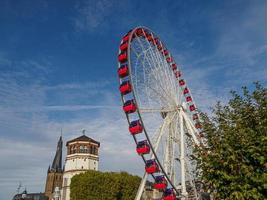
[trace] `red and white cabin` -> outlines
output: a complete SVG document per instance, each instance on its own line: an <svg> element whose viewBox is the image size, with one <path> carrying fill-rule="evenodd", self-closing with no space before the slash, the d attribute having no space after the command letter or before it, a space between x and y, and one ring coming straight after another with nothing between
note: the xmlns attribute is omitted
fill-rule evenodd
<svg viewBox="0 0 267 200"><path fill-rule="evenodd" d="M175 71L175 77L177 78L181 77L181 72L179 71Z"/></svg>
<svg viewBox="0 0 267 200"><path fill-rule="evenodd" d="M161 199L166 200L176 200L175 194L173 189L171 187L170 189L166 189L163 194L163 198Z"/></svg>
<svg viewBox="0 0 267 200"><path fill-rule="evenodd" d="M182 78L180 81L179 79L179 84L180 86L184 86L185 84L185 82Z"/></svg>
<svg viewBox="0 0 267 200"><path fill-rule="evenodd" d="M125 42L120 45L120 50L122 51L126 51L128 47L128 42Z"/></svg>
<svg viewBox="0 0 267 200"><path fill-rule="evenodd" d="M132 121L129 126L129 130L132 135L134 135L142 132L143 131L143 127L140 121L141 120L135 120L137 121Z"/></svg>
<svg viewBox="0 0 267 200"><path fill-rule="evenodd" d="M167 187L168 183L165 177L163 176L156 176L155 178L155 182L153 186L155 189L161 190L165 190Z"/></svg>
<svg viewBox="0 0 267 200"><path fill-rule="evenodd" d="M123 78L129 75L129 69L127 65L122 65L118 70L118 74L120 78Z"/></svg>
<svg viewBox="0 0 267 200"><path fill-rule="evenodd" d="M119 53L118 59L120 63L123 63L127 61L128 57L127 56L127 52L126 51L122 52L120 55Z"/></svg>
<svg viewBox="0 0 267 200"><path fill-rule="evenodd" d="M166 48L163 52L163 53L166 57L169 53L167 49Z"/></svg>
<svg viewBox="0 0 267 200"><path fill-rule="evenodd" d="M172 57L167 57L166 60L168 63L174 62L173 61Z"/></svg>
<svg viewBox="0 0 267 200"><path fill-rule="evenodd" d="M177 66L174 62L172 65L172 70L176 70L177 68Z"/></svg>
<svg viewBox="0 0 267 200"><path fill-rule="evenodd" d="M187 96L186 99L187 102L192 102L192 97L191 96Z"/></svg>
<svg viewBox="0 0 267 200"><path fill-rule="evenodd" d="M200 124L199 122L195 124L195 128L199 129L202 128L201 122Z"/></svg>
<svg viewBox="0 0 267 200"><path fill-rule="evenodd" d="M184 95L189 93L189 90L186 86L183 92Z"/></svg>
<svg viewBox="0 0 267 200"><path fill-rule="evenodd" d="M129 100L125 102L123 106L123 109L126 114L132 113L136 111L137 108L134 102L134 100Z"/></svg>
<svg viewBox="0 0 267 200"><path fill-rule="evenodd" d="M132 87L130 81L126 81L122 82L119 88L120 91L122 95L125 95L131 92L132 91Z"/></svg>
<svg viewBox="0 0 267 200"><path fill-rule="evenodd" d="M147 160L145 166L145 170L148 174L152 174L160 171L159 167L156 161L154 160L156 159L150 159L152 160Z"/></svg>
<svg viewBox="0 0 267 200"><path fill-rule="evenodd" d="M191 112L195 110L196 110L196 109L195 105L191 105L190 104L189 109Z"/></svg>
<svg viewBox="0 0 267 200"><path fill-rule="evenodd" d="M144 33L142 28L138 28L136 31L136 35L139 36L137 37L144 36Z"/></svg>
<svg viewBox="0 0 267 200"><path fill-rule="evenodd" d="M148 140L143 140L145 141L141 141L137 143L136 152L140 155L149 154L150 152L150 147L147 141Z"/></svg>
<svg viewBox="0 0 267 200"><path fill-rule="evenodd" d="M192 117L193 119L194 120L200 119L199 118L197 113L196 112L195 115L194 113Z"/></svg>

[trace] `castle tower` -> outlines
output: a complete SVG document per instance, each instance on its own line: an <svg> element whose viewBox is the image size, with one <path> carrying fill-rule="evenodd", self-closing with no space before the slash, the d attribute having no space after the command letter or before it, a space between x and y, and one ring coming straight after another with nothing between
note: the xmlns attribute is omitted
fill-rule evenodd
<svg viewBox="0 0 267 200"><path fill-rule="evenodd" d="M63 144L62 140L62 136L60 136L57 146L57 148L55 156L51 168L50 165L47 172L47 176L45 190L45 195L48 200L52 200L54 191L56 187L61 188L62 188L62 179L63 175L62 162L62 144Z"/></svg>
<svg viewBox="0 0 267 200"><path fill-rule="evenodd" d="M70 200L70 187L71 179L74 175L82 173L87 171L88 170L98 170L98 165L99 157L98 152L100 145L100 143L90 138L85 135L83 135L79 137L69 141L66 143L67 149L67 154L65 162L65 165L63 177L62 198L62 200Z"/></svg>

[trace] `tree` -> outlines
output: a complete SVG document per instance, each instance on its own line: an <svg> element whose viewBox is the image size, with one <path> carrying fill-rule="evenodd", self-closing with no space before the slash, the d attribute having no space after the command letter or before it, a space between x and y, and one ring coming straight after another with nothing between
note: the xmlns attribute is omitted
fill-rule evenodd
<svg viewBox="0 0 267 200"><path fill-rule="evenodd" d="M228 104L224 106L219 102L215 107L211 118L206 114L202 114L203 128L207 141L206 147L199 148L197 152L199 157L198 164L202 178L209 187L214 190L218 199L236 199L240 200L245 199L267 199L267 89L258 83L255 83L255 88L252 93L245 87L243 87L243 94L239 96L236 92L232 92L232 97Z"/></svg>
<svg viewBox="0 0 267 200"><path fill-rule="evenodd" d="M71 196L71 200L129 200L134 199L138 189L141 179L140 177L131 175L125 172L115 173L117 172L108 172L88 171L88 172L77 175L72 178L70 187L71 191L70 198Z"/></svg>

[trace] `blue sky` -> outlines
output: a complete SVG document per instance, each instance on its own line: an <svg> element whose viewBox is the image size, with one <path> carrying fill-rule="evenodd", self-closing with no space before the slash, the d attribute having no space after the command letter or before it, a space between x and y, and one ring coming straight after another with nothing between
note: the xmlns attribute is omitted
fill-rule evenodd
<svg viewBox="0 0 267 200"><path fill-rule="evenodd" d="M147 26L160 36L172 53L177 63L181 64L182 70L196 100L198 107L205 111L217 101L227 102L230 90L240 91L240 87L244 85L251 87L253 81L259 81L266 86L267 80L267 1L250 1L167 1L126 1L104 0L59 1L37 0L22 1L2 0L0 4L0 144L0 200L11 199L20 180L31 192L43 192L47 167L52 161L61 127L65 141L80 135L82 129L86 129L88 135L101 142L101 150L100 169L116 171L124 170L141 176L143 167L139 158L135 155L133 142L127 131L126 121L121 110L116 71L118 46L121 38L129 29L139 25Z"/></svg>

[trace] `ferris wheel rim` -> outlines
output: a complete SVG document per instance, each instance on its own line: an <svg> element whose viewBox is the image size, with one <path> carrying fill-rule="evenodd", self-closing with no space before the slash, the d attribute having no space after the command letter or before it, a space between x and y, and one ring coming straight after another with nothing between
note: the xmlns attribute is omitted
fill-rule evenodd
<svg viewBox="0 0 267 200"><path fill-rule="evenodd" d="M147 140L149 144L156 161L165 177L169 180L168 181L177 194L179 193L176 187L172 182L169 177L169 176L165 171L164 167L162 166L161 162L158 158L156 151L154 149L153 144L151 141L146 129L141 112L140 111L140 107L139 107L135 89L133 84L132 85L133 89L132 92L133 98L137 106L136 111L141 122L143 126L143 131ZM130 49L132 41L134 34L136 34L137 30L140 29L145 33L145 30L154 35L152 36L157 36L153 37L153 41L156 38L158 39L163 47L167 49L165 45L163 45L163 44L157 35L149 29L143 26L139 26L130 31L129 36L129 43L127 49L127 59L129 70L129 77L130 83L133 83L132 72L132 68L131 57ZM126 116L129 126L131 122L128 115L126 113ZM124 95L122 94L121 93L122 102L125 103ZM138 142L135 135L133 135L134 140L137 145ZM144 155L140 155L145 163L146 163L146 159L145 159ZM173 58L169 52L169 56L173 59L173 63L175 63L175 62ZM195 105L194 101L192 99L192 104ZM120 83L122 83L121 79L119 78ZM118 64L119 68L120 66L120 61ZM191 98L192 98L190 91L189 91ZM168 56L164 56L165 59ZM152 173L153 178L155 178Z"/></svg>
<svg viewBox="0 0 267 200"><path fill-rule="evenodd" d="M135 92L134 88L133 90L134 91L132 91L135 102L137 105L137 112L140 120L143 126L144 130L145 136L149 144L155 158L161 169L161 171L168 180L168 181L171 185L173 189L175 189L178 194L178 192L175 186L170 179L168 175L165 171L158 157L148 134L144 125L144 122L141 114L140 111L137 99ZM130 50L131 42L132 38L135 33L139 28L147 30L154 35L155 35L151 30L145 27L139 26L132 30L129 37L129 45L127 50L128 58L129 58L128 61L129 72L130 82L132 82L132 76L131 69L132 71L131 62L131 57ZM146 163L146 160L143 155L142 156L144 163ZM137 141L135 136L133 135L136 145L137 143ZM127 115L128 122L130 125L130 122ZM133 89L134 87L133 85ZM154 179L154 176L153 177Z"/></svg>

